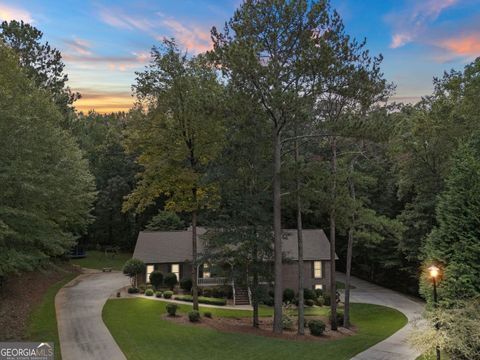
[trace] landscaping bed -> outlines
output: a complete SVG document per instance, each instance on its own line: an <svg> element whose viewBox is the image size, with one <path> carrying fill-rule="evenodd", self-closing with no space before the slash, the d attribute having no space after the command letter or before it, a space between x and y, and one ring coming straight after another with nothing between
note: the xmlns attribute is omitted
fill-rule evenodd
<svg viewBox="0 0 480 360"><path fill-rule="evenodd" d="M197 301L201 304L207 304L211 305L224 306L227 304L227 300L225 299L209 297L199 296ZM174 298L175 300L189 302L193 302L193 297L190 295L175 295Z"/></svg>

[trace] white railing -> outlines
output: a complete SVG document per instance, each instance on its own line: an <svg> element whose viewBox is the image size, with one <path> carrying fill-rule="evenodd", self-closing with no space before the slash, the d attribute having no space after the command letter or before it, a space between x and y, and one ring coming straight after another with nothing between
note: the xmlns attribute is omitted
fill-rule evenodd
<svg viewBox="0 0 480 360"><path fill-rule="evenodd" d="M209 278L198 278L198 285L209 286L227 285L231 285L231 282L229 282L228 278L224 277L213 277Z"/></svg>

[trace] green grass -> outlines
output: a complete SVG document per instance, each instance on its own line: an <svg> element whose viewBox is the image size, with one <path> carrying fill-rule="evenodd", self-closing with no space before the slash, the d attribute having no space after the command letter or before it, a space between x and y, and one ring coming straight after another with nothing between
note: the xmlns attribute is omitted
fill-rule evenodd
<svg viewBox="0 0 480 360"><path fill-rule="evenodd" d="M337 290L341 289L345 289L345 283L338 281L336 281L336 286ZM350 289L355 289L356 287L351 284L350 285Z"/></svg>
<svg viewBox="0 0 480 360"><path fill-rule="evenodd" d="M65 278L49 287L42 300L42 301L31 313L28 320L27 339L31 341L48 342L54 342L55 358L57 360L61 360L61 356L55 308L55 297L58 291L67 283L77 276L77 273L67 273Z"/></svg>
<svg viewBox="0 0 480 360"><path fill-rule="evenodd" d="M132 253L120 253L112 257L109 253L106 257L104 252L92 250L93 251L87 251L87 256L84 258L76 259L72 259L71 263L78 265L85 268L96 269L111 268L118 271L122 270L123 266L126 261L132 257Z"/></svg>
<svg viewBox="0 0 480 360"><path fill-rule="evenodd" d="M108 301L103 310L103 319L118 344L129 360L149 359L156 357L175 360L192 359L192 355L196 360L209 359L229 360L244 359L313 359L318 360L327 359L331 360L348 359L389 336L405 325L407 320L403 314L396 310L382 306L365 304L352 304L352 322L360 329L356 335L332 341L307 342L277 339L247 334L225 333L197 326L181 325L164 320L161 316L165 311L166 302L138 299L113 299ZM207 308L214 316L242 317L251 315L249 311ZM324 314L327 308L314 308L307 310L312 314ZM268 316L273 312L271 308L262 307L260 311L261 315ZM180 312L186 312L192 308L188 305L180 305ZM207 309L201 307L201 312Z"/></svg>
<svg viewBox="0 0 480 360"><path fill-rule="evenodd" d="M418 360L436 360L436 354L432 354L428 355L422 354L415 359ZM444 360L449 360L450 358L447 354L442 351L441 354L441 359Z"/></svg>

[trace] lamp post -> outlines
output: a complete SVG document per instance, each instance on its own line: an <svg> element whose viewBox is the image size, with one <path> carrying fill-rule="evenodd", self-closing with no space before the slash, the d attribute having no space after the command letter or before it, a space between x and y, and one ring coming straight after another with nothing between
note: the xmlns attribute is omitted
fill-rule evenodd
<svg viewBox="0 0 480 360"><path fill-rule="evenodd" d="M433 287L433 296L434 308L437 308L438 303L437 290L437 278L439 274L440 270L439 268L434 265L433 265L428 268L431 279L432 277ZM440 360L440 350L438 344L436 347L436 360ZM435 320L435 328L438 332L439 329L439 325L437 320Z"/></svg>

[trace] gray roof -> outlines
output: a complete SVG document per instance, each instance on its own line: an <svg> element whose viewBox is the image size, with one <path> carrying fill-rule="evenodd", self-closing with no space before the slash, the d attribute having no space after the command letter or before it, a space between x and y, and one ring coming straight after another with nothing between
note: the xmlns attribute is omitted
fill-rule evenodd
<svg viewBox="0 0 480 360"><path fill-rule="evenodd" d="M192 257L192 231L191 229L183 231L144 231L139 233L133 256L141 260L146 263L171 263L191 261ZM330 256L330 243L322 229L314 229L312 230L303 230L304 248L304 260L329 260ZM298 260L297 233L296 229L284 229L282 249L286 257L293 260ZM198 253L202 252L203 248L201 239L199 238L197 244ZM204 234L207 229L198 227L197 230L197 236Z"/></svg>

